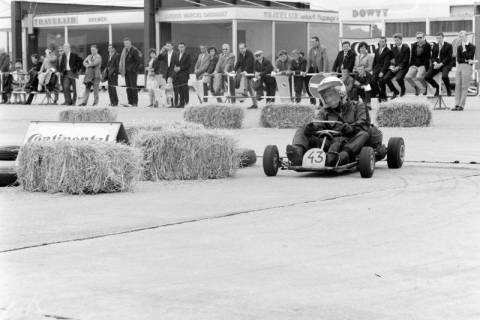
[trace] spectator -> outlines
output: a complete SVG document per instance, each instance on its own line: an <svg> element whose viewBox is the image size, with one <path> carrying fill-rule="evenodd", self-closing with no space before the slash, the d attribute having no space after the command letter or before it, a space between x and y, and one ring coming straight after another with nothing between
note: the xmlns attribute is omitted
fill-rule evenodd
<svg viewBox="0 0 480 320"><path fill-rule="evenodd" d="M453 53L453 49L452 45L444 40L444 34L440 31L436 36L437 43L433 45L433 48L431 58L431 65L425 77L425 81L431 84L435 91L435 96L439 96L439 84L432 78L437 74L441 72L442 74L442 79L445 85L447 91L447 95L451 97L451 91L449 77L449 73L452 67L453 61L452 57Z"/></svg>
<svg viewBox="0 0 480 320"><path fill-rule="evenodd" d="M427 93L427 84L425 80L425 75L429 67L431 55L431 45L426 41L425 36L423 32L417 32L416 35L417 42L412 44L411 53L410 66L408 72L405 77L406 81L415 89L415 95L419 95L421 90L425 96ZM415 83L414 78L424 87L422 88Z"/></svg>
<svg viewBox="0 0 480 320"><path fill-rule="evenodd" d="M352 51L350 46L350 42L346 41L342 43L342 49L338 54L333 66L332 71L337 73L338 74L342 74L342 69L346 69L350 72L349 73L353 72L354 64L355 64L356 54Z"/></svg>
<svg viewBox="0 0 480 320"><path fill-rule="evenodd" d="M406 74L408 70L410 57L410 47L407 45L402 43L403 39L402 34L398 33L394 35L395 45L392 50L393 60L394 58L393 64L389 68L387 72L384 76L380 86L385 87L386 84L393 93L393 95L391 99L395 99L399 93L393 84L392 79L396 80L400 87L400 96L405 96L405 86L404 79Z"/></svg>
<svg viewBox="0 0 480 320"><path fill-rule="evenodd" d="M204 93L208 92L209 89L213 96L215 94L214 90L213 83L214 72L219 59L217 53L217 49L214 47L210 47L208 50L210 57L210 61L206 71L203 78Z"/></svg>
<svg viewBox="0 0 480 320"><path fill-rule="evenodd" d="M346 89L347 96L351 101L353 97L352 93L353 95L354 80L350 74L349 70L347 69L342 69L341 75L341 79L344 84Z"/></svg>
<svg viewBox="0 0 480 320"><path fill-rule="evenodd" d="M230 78L229 92L230 96L230 102L235 104L235 91L234 78L227 76L234 68L235 60L235 56L230 52L230 48L229 44L222 44L222 53L219 58L218 62L215 69L215 77L217 77L217 81L214 80L214 85L215 95L219 96L223 95L226 85ZM221 98L217 98L217 102L221 102Z"/></svg>
<svg viewBox="0 0 480 320"><path fill-rule="evenodd" d="M326 48L321 45L318 37L314 35L311 39L311 47L308 54L307 67L308 73L313 73L328 72L329 68L328 58ZM310 102L314 105L316 104L316 100L311 94L308 89L311 76L307 76L304 78L304 82L307 93L310 97Z"/></svg>
<svg viewBox="0 0 480 320"><path fill-rule="evenodd" d="M476 63L474 62L475 56L475 46L467 40L467 34L465 30L459 31L459 36L460 44L457 48L457 59L455 79L456 80L455 87L455 108L452 109L452 111L463 111L465 106L468 90L472 77L472 66Z"/></svg>
<svg viewBox="0 0 480 320"><path fill-rule="evenodd" d="M391 54L392 56L391 50L387 47L386 42L386 37L381 37L378 42L379 46L374 55L372 80L373 88L378 94L378 102L387 101L386 90L385 85L382 85L383 79L388 70L390 64Z"/></svg>
<svg viewBox="0 0 480 320"><path fill-rule="evenodd" d="M208 68L210 63L211 57L207 51L207 47L205 45L201 45L199 46L200 50L200 54L197 59L197 61L195 65L194 72L196 76L199 91L205 87L204 85L205 83L203 78ZM203 92L203 101L206 102L208 101L208 89L206 90L202 90ZM201 86L202 88L199 87Z"/></svg>
<svg viewBox="0 0 480 320"><path fill-rule="evenodd" d="M29 77L29 82L27 83L26 90L27 92L37 91L38 85L38 74L40 71L42 64L42 62L40 62L40 59L38 54L32 54L31 56L32 68L28 71ZM30 93L26 101L26 104L31 104L35 95L32 93Z"/></svg>
<svg viewBox="0 0 480 320"><path fill-rule="evenodd" d="M191 66L191 58L189 54L185 52L186 47L184 43L180 42L178 45L179 52L174 61L174 74L173 79L174 91L175 99L174 97L175 107L180 108L184 108L189 102L189 90L188 86L189 74L189 70Z"/></svg>
<svg viewBox="0 0 480 320"><path fill-rule="evenodd" d="M176 54L174 50L173 51L173 46L172 42L168 41L167 41L163 47L162 47L158 56L157 59L159 61L160 67L160 73L162 76L164 80L168 80L168 78L173 78L174 68L174 63L173 63L176 58ZM161 84L163 84L163 80L162 79Z"/></svg>
<svg viewBox="0 0 480 320"><path fill-rule="evenodd" d="M109 56L104 73L105 74L104 79L107 78L108 91L110 102L110 106L115 107L118 105L118 99L116 86L117 87L118 85L119 61L120 57L113 45L108 45Z"/></svg>
<svg viewBox="0 0 480 320"><path fill-rule="evenodd" d="M266 94L267 98L266 99L267 104L275 102L275 97L276 83L275 78L270 75L274 69L270 61L263 57L263 51L259 50L260 51L255 52L255 57L256 61L254 67L255 78L256 78L257 95L262 96L263 94L263 89L265 86Z"/></svg>
<svg viewBox="0 0 480 320"><path fill-rule="evenodd" d="M364 67L364 71L371 73L373 71L373 67L374 55L369 53L368 50L368 46L366 42L361 42L358 46L359 53L355 58L355 62L353 70L355 72L357 72L358 66L362 65Z"/></svg>
<svg viewBox="0 0 480 320"><path fill-rule="evenodd" d="M95 106L98 104L99 96L99 86L101 79L101 74L100 70L102 62L102 57L98 54L98 50L96 45L90 46L91 54L84 59L83 64L86 69L84 79L85 89L83 98L83 102L79 106L84 106L87 104L90 92L90 90L93 86L94 97L93 106Z"/></svg>
<svg viewBox="0 0 480 320"><path fill-rule="evenodd" d="M124 44L124 48L121 54L119 64L119 71L121 75L125 78L125 82L127 89L128 104L133 107L138 107L138 96L137 81L138 71L141 61L142 54L141 54L140 50L133 46L131 41L129 38L125 38L123 42Z"/></svg>
<svg viewBox="0 0 480 320"><path fill-rule="evenodd" d="M58 70L58 58L53 50L53 48L45 49L45 57L38 77L39 81L39 86L41 90L44 86L48 92L54 92L53 104L56 104L58 100L58 93L59 89L57 84L58 82L56 74Z"/></svg>
<svg viewBox="0 0 480 320"><path fill-rule="evenodd" d="M354 80L352 94L352 99L359 102L359 96L362 98L363 102L370 111L371 109L371 87L372 77L370 73L366 71L364 65L360 64L357 68L357 73L353 77Z"/></svg>
<svg viewBox="0 0 480 320"><path fill-rule="evenodd" d="M307 63L303 56L303 52L295 48L292 52L291 70L294 75L294 80L295 102L300 104L304 85L304 81L303 77L305 76Z"/></svg>
<svg viewBox="0 0 480 320"><path fill-rule="evenodd" d="M278 59L275 61L275 65L274 72L279 74L288 76L289 96L292 97L291 74L292 74L291 67L291 61L286 50L280 50L278 54Z"/></svg>
<svg viewBox="0 0 480 320"><path fill-rule="evenodd" d="M255 60L253 54L247 47L245 43L239 43L239 55L236 63L234 69L237 74L241 74L244 81L244 96L248 92L252 100L252 105L247 109L254 109L258 108L253 87L253 77L247 77L246 74L254 74L254 68Z"/></svg>
<svg viewBox="0 0 480 320"><path fill-rule="evenodd" d="M146 81L146 89L148 90L150 99L150 104L146 107L153 107L158 108L159 104L155 93L159 91L159 83L157 73L159 73L159 64L157 58L157 54L155 49L151 48L149 51L149 55L150 59L146 68L145 67Z"/></svg>
<svg viewBox="0 0 480 320"><path fill-rule="evenodd" d="M4 73L8 73L10 68L10 58L8 54L6 53L4 48L0 48L0 71L2 74L1 83L2 89L2 103L6 103L8 99L8 96L5 91L6 87L6 84L8 79L7 74L3 74Z"/></svg>
<svg viewBox="0 0 480 320"><path fill-rule="evenodd" d="M82 64L81 58L76 54L72 52L69 44L65 43L63 47L63 51L64 53L60 55L59 71L61 76L61 81L65 100L64 105L75 105L77 97L76 82L76 78L78 78L78 72L81 68ZM71 94L73 91L73 100Z"/></svg>
<svg viewBox="0 0 480 320"><path fill-rule="evenodd" d="M28 75L23 69L22 61L20 59L15 62L14 69L11 73L12 77L12 80L10 94L13 92L17 91L17 94L14 95L14 99L15 99L14 103L25 103L26 98L25 100L26 95L25 95L24 91L27 81L26 76Z"/></svg>

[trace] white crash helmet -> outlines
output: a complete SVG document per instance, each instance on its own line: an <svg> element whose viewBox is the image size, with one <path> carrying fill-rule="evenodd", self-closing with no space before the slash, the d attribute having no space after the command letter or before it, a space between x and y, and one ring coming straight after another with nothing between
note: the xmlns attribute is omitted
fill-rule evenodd
<svg viewBox="0 0 480 320"><path fill-rule="evenodd" d="M347 94L346 88L343 82L340 78L333 76L327 76L319 83L317 90L325 106L325 102L322 93L331 88L334 88L339 94L342 101L346 100Z"/></svg>

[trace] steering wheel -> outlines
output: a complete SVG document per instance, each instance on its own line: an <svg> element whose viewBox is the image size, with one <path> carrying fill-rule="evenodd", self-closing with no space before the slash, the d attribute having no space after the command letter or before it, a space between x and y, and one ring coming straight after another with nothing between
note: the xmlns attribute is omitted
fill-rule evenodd
<svg viewBox="0 0 480 320"><path fill-rule="evenodd" d="M320 130L315 133L320 137L325 137L325 136L329 138L329 139L333 139L334 136L338 136L342 133L339 131L335 130L331 130L325 129L327 130Z"/></svg>

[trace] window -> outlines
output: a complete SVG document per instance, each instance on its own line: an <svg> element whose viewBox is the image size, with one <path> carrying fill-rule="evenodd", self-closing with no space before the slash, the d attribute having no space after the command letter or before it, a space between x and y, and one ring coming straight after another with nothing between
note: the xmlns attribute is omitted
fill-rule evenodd
<svg viewBox="0 0 480 320"><path fill-rule="evenodd" d="M386 23L386 35L387 37L391 37L396 33L400 33L405 37L415 37L417 32L421 32L425 33L426 31L426 22L421 21L423 22L397 22L399 23L390 22Z"/></svg>
<svg viewBox="0 0 480 320"><path fill-rule="evenodd" d="M38 37L38 53L41 55L45 55L45 50L50 47L58 48L58 47L63 45L65 41L64 34L64 27L57 27L53 28L39 28Z"/></svg>
<svg viewBox="0 0 480 320"><path fill-rule="evenodd" d="M473 30L473 24L472 20L452 20L450 21L431 21L430 24L430 33L433 35L437 33L438 32L458 32L462 30L466 30L468 32L472 32Z"/></svg>
<svg viewBox="0 0 480 320"><path fill-rule="evenodd" d="M102 63L105 64L107 60L106 59L108 56L108 44L109 38L108 25L95 25L91 26L74 26L76 27L68 26L68 41L71 47L71 51L77 54L82 58L87 57L90 53L90 45L96 45L98 49L98 53L102 56Z"/></svg>
<svg viewBox="0 0 480 320"><path fill-rule="evenodd" d="M346 38L352 38L357 39L370 38L371 36L371 26L368 24L343 24L343 37Z"/></svg>

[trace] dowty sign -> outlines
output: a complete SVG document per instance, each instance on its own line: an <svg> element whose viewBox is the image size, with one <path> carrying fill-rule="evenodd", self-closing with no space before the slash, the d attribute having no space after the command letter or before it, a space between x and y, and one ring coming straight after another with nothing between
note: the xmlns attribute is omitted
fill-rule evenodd
<svg viewBox="0 0 480 320"><path fill-rule="evenodd" d="M352 17L355 18L384 18L388 16L388 10L390 9L353 9L352 12Z"/></svg>

